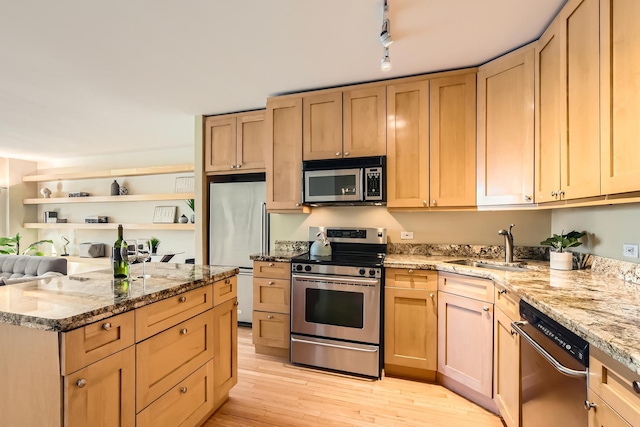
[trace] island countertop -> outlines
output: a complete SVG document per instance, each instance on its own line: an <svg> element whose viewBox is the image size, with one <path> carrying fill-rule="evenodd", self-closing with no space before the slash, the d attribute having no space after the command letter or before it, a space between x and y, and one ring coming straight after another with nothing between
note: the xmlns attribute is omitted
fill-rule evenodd
<svg viewBox="0 0 640 427"><path fill-rule="evenodd" d="M111 269L107 269L65 276L59 276L0 287L0 323L5 323L44 330L65 332L163 299L231 277L238 273L238 268L200 265L164 263L146 263L146 273L151 277L144 279L135 277L142 274L142 264L134 264L131 269L131 277L136 279L132 281L127 292L123 292L119 287L114 288Z"/></svg>
<svg viewBox="0 0 640 427"><path fill-rule="evenodd" d="M635 373L640 374L640 285L628 282L608 274L603 274L602 269L563 271L549 269L548 262L528 261L529 269L521 272L491 270L447 263L460 257L391 254L386 257L384 264L386 268L403 268L424 269L461 274L490 279L515 294L612 357L622 363ZM636 268L640 273L640 265Z"/></svg>

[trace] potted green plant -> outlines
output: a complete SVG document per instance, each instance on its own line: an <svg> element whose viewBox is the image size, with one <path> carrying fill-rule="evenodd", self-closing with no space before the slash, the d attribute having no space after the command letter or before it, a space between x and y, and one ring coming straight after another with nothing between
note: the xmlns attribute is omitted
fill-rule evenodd
<svg viewBox="0 0 640 427"><path fill-rule="evenodd" d="M18 232L15 237L0 237L0 254L6 254L43 256L45 254L43 252L38 250L37 247L41 244L45 243L49 243L53 244L53 240L43 240L35 242L29 245L24 251L25 252L20 253L20 242L22 238Z"/></svg>
<svg viewBox="0 0 640 427"><path fill-rule="evenodd" d="M563 229L560 235L556 234L539 243L543 245L552 247L550 254L550 268L560 270L572 270L573 266L573 254L564 250L573 247L577 247L583 243L578 240L586 234L586 233L574 231L565 234Z"/></svg>
<svg viewBox="0 0 640 427"><path fill-rule="evenodd" d="M157 250L160 243L160 240L157 238L153 236L149 239L151 247L152 253L153 255L157 254Z"/></svg>
<svg viewBox="0 0 640 427"><path fill-rule="evenodd" d="M185 202L193 212L190 219L191 223L195 223L195 200L193 199L186 199Z"/></svg>

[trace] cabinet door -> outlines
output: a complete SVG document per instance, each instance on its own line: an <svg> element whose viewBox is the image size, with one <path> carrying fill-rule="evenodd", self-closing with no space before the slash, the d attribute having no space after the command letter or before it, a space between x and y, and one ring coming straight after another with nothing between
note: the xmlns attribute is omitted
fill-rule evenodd
<svg viewBox="0 0 640 427"><path fill-rule="evenodd" d="M237 151L236 155L237 161L236 169L243 171L252 172L258 170L265 170L264 154L266 145L265 140L266 133L265 128L265 111L241 115L237 120Z"/></svg>
<svg viewBox="0 0 640 427"><path fill-rule="evenodd" d="M71 427L101 426L108 427L133 427L135 423L135 351L133 346L123 350L64 377L64 426Z"/></svg>
<svg viewBox="0 0 640 427"><path fill-rule="evenodd" d="M535 172L535 198L538 203L554 201L559 198L560 190L560 125L563 114L561 106L561 86L562 76L560 52L562 42L561 27L556 19L539 39L536 49L536 119Z"/></svg>
<svg viewBox="0 0 640 427"><path fill-rule="evenodd" d="M217 407L227 399L229 391L237 382L238 355L237 350L237 297L213 308L213 343L214 353L213 357L214 365L214 407Z"/></svg>
<svg viewBox="0 0 640 427"><path fill-rule="evenodd" d="M425 81L387 86L387 109L388 113L387 122L387 167L388 207L427 207L429 196L429 121L429 82Z"/></svg>
<svg viewBox="0 0 640 427"><path fill-rule="evenodd" d="M389 364L432 371L437 369L436 359L437 355L437 296L435 290L409 289L385 287L385 364Z"/></svg>
<svg viewBox="0 0 640 427"><path fill-rule="evenodd" d="M253 311L252 325L253 337L253 341L254 345L259 346L270 347L282 349L289 349L290 345L290 315L276 313Z"/></svg>
<svg viewBox="0 0 640 427"><path fill-rule="evenodd" d="M286 314L290 314L290 298L291 284L290 280L254 277L253 280L253 309L259 311L266 311Z"/></svg>
<svg viewBox="0 0 640 427"><path fill-rule="evenodd" d="M303 97L303 160L331 159L343 157L342 146L342 92L336 92L327 94Z"/></svg>
<svg viewBox="0 0 640 427"><path fill-rule="evenodd" d="M493 304L438 291L438 372L453 380L478 392L487 397L492 399L493 365Z"/></svg>
<svg viewBox="0 0 640 427"><path fill-rule="evenodd" d="M564 8L561 23L566 32L566 39L561 48L561 62L566 65L565 76L562 80L562 96L564 113L561 125L561 186L564 198L569 199L600 195L600 92L599 21L599 0L572 0Z"/></svg>
<svg viewBox="0 0 640 427"><path fill-rule="evenodd" d="M302 102L301 98L279 100L268 100L266 116L267 142L266 169L267 207L270 211L287 210L301 210L302 196Z"/></svg>
<svg viewBox="0 0 640 427"><path fill-rule="evenodd" d="M386 90L384 86L371 88L350 90L343 93L343 137L344 157L386 156Z"/></svg>
<svg viewBox="0 0 640 427"><path fill-rule="evenodd" d="M205 160L205 172L228 171L235 169L236 161L236 117L226 117L208 117L205 121Z"/></svg>
<svg viewBox="0 0 640 427"><path fill-rule="evenodd" d="M473 206L476 202L476 78L475 74L456 76L430 80L430 203L430 207Z"/></svg>
<svg viewBox="0 0 640 427"><path fill-rule="evenodd" d="M640 190L640 145L637 140L640 133L640 57L640 25L640 3L636 0L608 0L601 3L601 77L602 123L601 138L602 148L601 155L602 195Z"/></svg>
<svg viewBox="0 0 640 427"><path fill-rule="evenodd" d="M520 423L520 364L519 335L513 331L510 325L512 319L499 309L495 309L494 334L494 385L495 389L494 396L494 400L507 427L518 427Z"/></svg>
<svg viewBox="0 0 640 427"><path fill-rule="evenodd" d="M478 75L478 124L477 201L479 205L524 204L533 202L534 136L534 54L533 45L528 45L481 66Z"/></svg>

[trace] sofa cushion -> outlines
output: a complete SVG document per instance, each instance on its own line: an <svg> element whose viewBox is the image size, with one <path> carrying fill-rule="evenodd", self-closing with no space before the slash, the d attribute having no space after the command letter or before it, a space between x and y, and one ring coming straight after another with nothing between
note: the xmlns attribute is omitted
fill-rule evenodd
<svg viewBox="0 0 640 427"><path fill-rule="evenodd" d="M22 255L0 255L0 277L4 277L8 279L14 279L26 276L41 276L50 271L56 272L67 275L67 259L60 257L45 257Z"/></svg>

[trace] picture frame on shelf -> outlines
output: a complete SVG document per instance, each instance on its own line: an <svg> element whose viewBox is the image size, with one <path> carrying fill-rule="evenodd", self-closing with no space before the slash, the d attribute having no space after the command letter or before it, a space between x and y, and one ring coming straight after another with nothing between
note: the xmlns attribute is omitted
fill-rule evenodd
<svg viewBox="0 0 640 427"><path fill-rule="evenodd" d="M177 177L175 180L175 193L181 194L182 193L190 193L194 192L195 184L195 178L191 176L192 177Z"/></svg>
<svg viewBox="0 0 640 427"><path fill-rule="evenodd" d="M153 222L154 223L160 224L175 223L175 219L177 207L175 206L156 206L154 211Z"/></svg>

